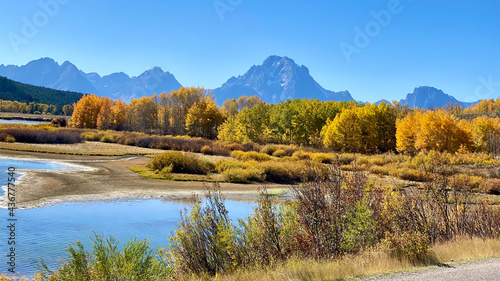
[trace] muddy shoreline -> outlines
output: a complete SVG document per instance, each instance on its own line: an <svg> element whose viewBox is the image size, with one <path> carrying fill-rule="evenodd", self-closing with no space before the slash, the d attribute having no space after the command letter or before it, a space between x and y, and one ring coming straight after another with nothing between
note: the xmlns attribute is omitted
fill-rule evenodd
<svg viewBox="0 0 500 281"><path fill-rule="evenodd" d="M141 156L82 156L13 151L0 149L0 157L13 158L24 160L41 160L74 167L63 171L22 171L23 175L22 182L16 186L16 203L19 208L35 208L67 202L98 201L106 201L136 199L159 199L170 200L190 198L195 194L203 195L204 183L161 180L143 178L129 169L130 166L145 165L151 159ZM242 184L220 183L221 190L226 198L234 200L243 199L257 199L261 184ZM270 184L265 186L270 189L277 188L282 189L290 187L285 185ZM78 167L86 169L80 171Z"/></svg>

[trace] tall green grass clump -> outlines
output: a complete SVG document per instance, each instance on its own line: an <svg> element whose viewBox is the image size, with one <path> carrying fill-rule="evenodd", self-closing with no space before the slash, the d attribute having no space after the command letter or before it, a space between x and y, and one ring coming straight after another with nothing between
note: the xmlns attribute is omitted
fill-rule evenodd
<svg viewBox="0 0 500 281"><path fill-rule="evenodd" d="M84 280L125 280L136 281L149 280L153 281L160 280L165 280L172 275L172 269L167 264L163 257L153 254L153 249L149 245L149 241L132 239L123 246L123 250L119 251L119 243L115 238L111 236L105 239L102 235L96 235L92 238L93 244L93 248L91 252L87 251L81 242L76 241L65 250L69 253L69 258L63 262L61 266L54 271L49 268L43 260L40 261L39 270L36 276L36 280Z"/></svg>

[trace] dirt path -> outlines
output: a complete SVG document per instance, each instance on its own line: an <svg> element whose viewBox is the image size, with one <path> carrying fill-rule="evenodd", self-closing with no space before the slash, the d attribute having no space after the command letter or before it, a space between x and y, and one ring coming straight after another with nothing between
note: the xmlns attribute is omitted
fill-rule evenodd
<svg viewBox="0 0 500 281"><path fill-rule="evenodd" d="M418 281L422 280L443 281L447 280L462 281L468 281L472 280L477 281L482 281L500 280L500 259L492 259L483 261L465 264L450 266L446 266L427 270L408 273L395 274L381 277L362 279L364 281Z"/></svg>
<svg viewBox="0 0 500 281"><path fill-rule="evenodd" d="M27 157L35 159L48 159L64 163L70 163L92 168L92 171L59 172L49 171L28 171L17 188L16 201L21 208L29 208L62 202L73 201L89 201L144 197L149 198L165 198L170 199L191 197L193 193L202 194L204 188L202 182L186 182L159 180L142 178L135 173L129 170L129 166L144 165L151 160L142 156L122 156L118 157L62 155L30 152L19 152L4 150L0 150L0 156L16 158L21 157ZM259 185L252 185L221 183L221 189L227 199L252 199L257 197ZM288 188L288 186L280 185L269 185L268 188Z"/></svg>

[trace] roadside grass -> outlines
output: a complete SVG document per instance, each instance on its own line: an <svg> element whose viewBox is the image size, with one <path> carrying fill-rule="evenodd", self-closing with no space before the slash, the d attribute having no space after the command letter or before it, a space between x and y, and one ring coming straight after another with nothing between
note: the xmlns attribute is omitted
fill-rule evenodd
<svg viewBox="0 0 500 281"><path fill-rule="evenodd" d="M221 281L238 280L242 280L254 281L260 280L264 281L279 280L287 281L332 280L346 280L369 276L381 273L395 272L411 268L411 263L404 261L389 257L386 253L366 253L361 255L346 257L342 259L327 261L303 260L294 259L273 268L264 268L258 269L252 268L239 270L231 274L220 276L216 279ZM199 279L193 278L189 280L197 280Z"/></svg>
<svg viewBox="0 0 500 281"><path fill-rule="evenodd" d="M352 280L354 279L401 272L409 272L436 267L438 265L428 266L416 267L406 260L401 260L390 256L382 251L373 251L361 253L357 255L348 255L340 259L325 261L293 259L283 264L268 268L249 268L241 269L229 274L217 276L217 280L226 281L246 280L251 281L264 280L262 281L280 280L287 281L338 280ZM430 248L434 253L438 263L445 264L449 264L452 259L455 261L452 264L469 262L489 258L495 258L500 257L500 239L460 238L453 241L436 244ZM188 280L200 280L194 277Z"/></svg>
<svg viewBox="0 0 500 281"><path fill-rule="evenodd" d="M447 242L434 245L432 249L439 261L445 263L449 262L453 259L455 261L464 261L488 258L491 257L500 257L500 239L483 239L475 237L471 239L469 238L463 237L457 239L454 241Z"/></svg>

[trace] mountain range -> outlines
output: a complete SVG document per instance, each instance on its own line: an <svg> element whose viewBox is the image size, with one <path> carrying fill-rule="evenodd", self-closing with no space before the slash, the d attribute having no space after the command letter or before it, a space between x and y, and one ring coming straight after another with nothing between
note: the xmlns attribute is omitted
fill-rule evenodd
<svg viewBox="0 0 500 281"><path fill-rule="evenodd" d="M121 99L128 102L132 99L176 90L182 86L170 72L165 72L159 67L155 67L137 76L132 77L122 72L110 74L102 77L96 72L86 73L80 70L70 62L66 61L61 65L50 58L41 58L22 66L8 65L0 65L0 75L19 82L60 90L84 93L94 93L100 96L106 96L115 99ZM237 98L244 95L249 96L257 95L264 101L271 103L277 103L289 99L304 98L324 100L346 101L355 100L347 90L336 92L324 88L314 80L306 66L296 64L294 60L288 57L270 56L260 65L253 65L245 74L229 78L221 87L211 90L220 106L226 98ZM475 103L461 102L441 90L428 86L422 86L417 88L400 101L403 105L407 104L411 108L415 107L431 109L457 103L467 107Z"/></svg>
<svg viewBox="0 0 500 281"><path fill-rule="evenodd" d="M122 72L108 75L102 77L96 73L86 73L80 70L74 65L66 60L61 66L51 58L42 58L31 62L22 66L6 65L8 66L0 65L0 75L16 81L28 84L66 91L71 91L83 93L93 93L101 96L105 96L126 101L144 96L151 96L155 93L168 92L179 89L181 85L170 72L164 72L160 67L155 67L147 71L136 77L131 77Z"/></svg>

